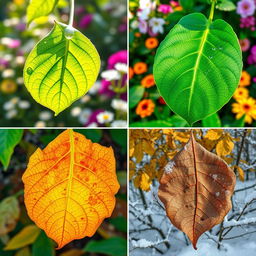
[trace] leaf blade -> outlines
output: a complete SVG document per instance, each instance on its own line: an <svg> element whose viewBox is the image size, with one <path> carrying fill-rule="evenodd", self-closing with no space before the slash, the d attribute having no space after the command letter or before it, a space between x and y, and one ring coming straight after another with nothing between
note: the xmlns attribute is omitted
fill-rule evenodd
<svg viewBox="0 0 256 256"><path fill-rule="evenodd" d="M155 79L159 92L171 109L186 120L191 124L199 120L203 119L207 116L216 112L231 98L239 82L242 70L242 56L239 44L238 39L231 26L223 20L208 21L203 14L197 13L193 13L182 18L179 22L169 33L160 45L156 53L153 71Z"/></svg>
<svg viewBox="0 0 256 256"><path fill-rule="evenodd" d="M28 4L27 13L27 19L28 25L35 19L40 17L49 15L54 9L56 6L59 0L31 0L29 6Z"/></svg>
<svg viewBox="0 0 256 256"><path fill-rule="evenodd" d="M42 105L54 111L56 116L57 115L71 105L75 101L87 93L88 91L96 81L100 67L100 58L96 49L89 39L82 34L81 32L64 24L56 22L51 32L35 46L27 58L24 69L24 83L33 98Z"/></svg>
<svg viewBox="0 0 256 256"><path fill-rule="evenodd" d="M193 245L196 250L196 244L200 236L205 232L221 222L231 208L231 196L234 190L235 182L235 174L221 158L203 148L200 144L196 142L193 135L192 135L189 141L181 151L174 157L173 161L165 168L165 172L160 180L160 185L158 193L159 198L165 205L167 215L175 226L187 234Z"/></svg>
<svg viewBox="0 0 256 256"><path fill-rule="evenodd" d="M58 243L58 250L66 244L75 239L80 239L86 236L91 237L105 218L110 217L115 205L115 195L120 188L115 171L115 160L112 148L107 148L88 140L82 135L71 130L67 130L62 133L46 147L43 151L39 149L31 156L28 167L22 177L25 186L24 195L26 208L31 219L41 228L45 231L47 235Z"/></svg>
<svg viewBox="0 0 256 256"><path fill-rule="evenodd" d="M19 143L21 139L23 134L23 130L21 129L4 129L0 130L0 161L1 161L3 165L5 170L7 169L12 155L15 147Z"/></svg>

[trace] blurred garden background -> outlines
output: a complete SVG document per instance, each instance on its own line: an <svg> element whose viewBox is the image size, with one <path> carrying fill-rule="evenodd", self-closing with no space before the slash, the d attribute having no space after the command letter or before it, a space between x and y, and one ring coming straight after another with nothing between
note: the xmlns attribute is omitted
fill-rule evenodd
<svg viewBox="0 0 256 256"><path fill-rule="evenodd" d="M129 40L130 50L130 66L129 70L130 88L130 125L136 127L181 127L188 126L186 121L172 112L160 96L154 81L153 72L153 66L155 54L158 46L167 34L182 17L190 13L199 12L205 14L208 18L210 10L210 0L182 0L178 1L162 0L130 0L129 6L130 34ZM228 22L233 28L239 39L243 55L243 71L239 86L236 90L231 100L217 113L201 121L194 124L194 126L215 127L227 127L256 126L256 14L256 0L224 0L221 5L219 4L215 10L214 19L221 18Z"/></svg>
<svg viewBox="0 0 256 256"><path fill-rule="evenodd" d="M28 92L24 85L22 76L24 64L28 54L39 40L45 36L52 28L55 19L64 23L68 23L69 13L69 0L59 0L57 7L54 12L47 17L39 18L28 27L26 21L26 9L30 0L1 0L0 21L0 126L9 127L46 127L72 127L89 126L93 127L102 126L108 126L121 127L126 126L127 112L127 99L126 95L127 87L126 75L127 55L127 5L126 0L90 0L86 1L80 0L75 0L75 17L74 26L90 39L97 49L102 60L101 70L98 80L88 93L79 100L74 103L66 110L56 117L53 117L53 112L35 102ZM113 72L117 75L113 78Z"/></svg>
<svg viewBox="0 0 256 256"><path fill-rule="evenodd" d="M21 178L27 166L28 160L38 147L44 149L48 143L57 137L64 130L41 130L36 129L32 130L14 130L13 137L15 137L17 146L14 147L14 151L7 169L2 167L4 163L5 167L7 162L3 161L6 141L5 136L5 130L0 130L0 139L1 143L0 150L0 228L0 256L80 256L84 255L91 256L98 255L125 256L127 253L127 245L126 241L127 229L127 136L127 130L120 129L110 130L100 130L96 129L80 130L73 130L86 136L86 138L105 146L112 146L115 155L118 180L121 188L116 196L116 205L111 217L105 219L92 238L86 238L79 240L75 240L59 250L55 251L56 245L51 239L49 239L42 230L38 234L30 228L35 226L28 216L24 203L23 191L24 187ZM13 250L4 250L3 248L12 241L13 246ZM7 150L12 150L11 144L7 144L11 146Z"/></svg>

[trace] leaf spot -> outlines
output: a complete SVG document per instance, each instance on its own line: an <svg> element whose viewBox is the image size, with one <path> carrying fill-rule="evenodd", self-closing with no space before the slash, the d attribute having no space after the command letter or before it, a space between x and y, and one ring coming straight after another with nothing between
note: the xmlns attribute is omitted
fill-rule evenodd
<svg viewBox="0 0 256 256"><path fill-rule="evenodd" d="M28 67L26 71L28 75L31 75L32 74L34 70L30 67Z"/></svg>

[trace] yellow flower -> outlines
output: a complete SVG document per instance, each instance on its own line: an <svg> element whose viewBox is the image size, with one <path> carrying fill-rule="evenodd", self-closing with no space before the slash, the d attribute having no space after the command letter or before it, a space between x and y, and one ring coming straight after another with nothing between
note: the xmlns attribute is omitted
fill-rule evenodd
<svg viewBox="0 0 256 256"><path fill-rule="evenodd" d="M241 117L245 115L245 122L251 124L254 118L255 120L256 118L256 100L251 97L247 98L242 98L237 100L237 103L233 103L232 106L232 112L236 114L236 119L240 119Z"/></svg>
<svg viewBox="0 0 256 256"><path fill-rule="evenodd" d="M238 99L248 98L249 94L249 93L248 89L247 89L243 87L238 87L240 88L237 88L235 92L233 97L235 98L233 99L240 100Z"/></svg>
<svg viewBox="0 0 256 256"><path fill-rule="evenodd" d="M13 1L16 5L20 6L24 4L25 0L13 0Z"/></svg>
<svg viewBox="0 0 256 256"><path fill-rule="evenodd" d="M246 71L242 71L242 73L239 85L242 86L249 86L251 82L251 78L250 74Z"/></svg>
<svg viewBox="0 0 256 256"><path fill-rule="evenodd" d="M9 94L14 93L17 89L17 85L13 80L7 79L3 81L0 86L2 92Z"/></svg>

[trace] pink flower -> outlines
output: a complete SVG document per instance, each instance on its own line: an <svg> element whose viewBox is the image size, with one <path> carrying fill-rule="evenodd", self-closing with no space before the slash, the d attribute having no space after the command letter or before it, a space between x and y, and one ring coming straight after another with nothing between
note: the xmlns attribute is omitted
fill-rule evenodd
<svg viewBox="0 0 256 256"><path fill-rule="evenodd" d="M250 47L250 41L246 38L244 39L240 39L239 41L241 48L241 49L243 52L247 51Z"/></svg>
<svg viewBox="0 0 256 256"><path fill-rule="evenodd" d="M21 43L22 42L18 39L12 39L9 44L9 46L8 44L9 48L16 48L20 47Z"/></svg>
<svg viewBox="0 0 256 256"><path fill-rule="evenodd" d="M115 64L120 63L122 63L127 64L127 60L128 58L127 54L127 50L122 50L120 51L119 51L110 56L108 60L108 69L114 69L115 65Z"/></svg>
<svg viewBox="0 0 256 256"><path fill-rule="evenodd" d="M85 29L90 25L93 19L93 15L91 14L88 14L84 15L81 19L79 23L79 27Z"/></svg>
<svg viewBox="0 0 256 256"><path fill-rule="evenodd" d="M174 12L173 11L172 7L169 5L165 4L161 4L158 8L158 11L163 13L166 14Z"/></svg>
<svg viewBox="0 0 256 256"><path fill-rule="evenodd" d="M252 16L254 14L256 6L255 5L254 0L240 0L237 5L237 13L241 15L240 16L244 18L250 16Z"/></svg>

